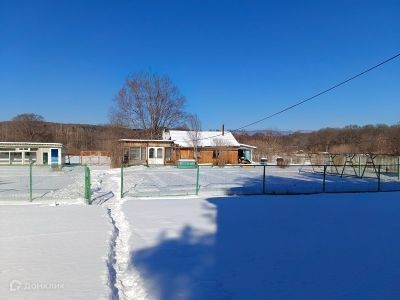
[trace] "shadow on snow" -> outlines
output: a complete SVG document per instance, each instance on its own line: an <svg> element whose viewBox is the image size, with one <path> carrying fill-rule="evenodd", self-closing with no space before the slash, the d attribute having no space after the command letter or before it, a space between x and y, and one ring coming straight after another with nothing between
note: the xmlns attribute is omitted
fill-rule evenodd
<svg viewBox="0 0 400 300"><path fill-rule="evenodd" d="M140 250L131 254L131 265L138 269L146 283L146 288L158 299L342 299L398 299L400 295L398 280L400 276L400 222L400 207L397 194L385 193L381 194L344 195L340 199L335 195L322 195L300 196L265 196L216 198L205 200L215 206L217 211L216 224L218 231L214 234L199 235L195 228L187 226L182 229L180 237L175 239L161 237L158 246Z"/></svg>

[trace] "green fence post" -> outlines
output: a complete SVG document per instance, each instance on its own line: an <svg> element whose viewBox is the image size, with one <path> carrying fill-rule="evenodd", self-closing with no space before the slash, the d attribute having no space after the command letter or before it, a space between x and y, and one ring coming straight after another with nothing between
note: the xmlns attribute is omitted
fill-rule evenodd
<svg viewBox="0 0 400 300"><path fill-rule="evenodd" d="M120 187L121 185L120 190L121 188L120 197L123 198L124 192L123 193L124 187L123 185L124 181L124 173L123 168L124 170L123 162L121 165L121 182Z"/></svg>
<svg viewBox="0 0 400 300"><path fill-rule="evenodd" d="M324 169L323 180L323 193L327 192L326 191L326 175L327 165L324 165Z"/></svg>
<svg viewBox="0 0 400 300"><path fill-rule="evenodd" d="M378 193L381 189L381 165L379 165L378 168Z"/></svg>
<svg viewBox="0 0 400 300"><path fill-rule="evenodd" d="M30 201L31 203L33 199L32 194L32 161L29 165L29 185Z"/></svg>
<svg viewBox="0 0 400 300"><path fill-rule="evenodd" d="M398 176L398 180L400 180L400 157L398 157L397 170Z"/></svg>
<svg viewBox="0 0 400 300"><path fill-rule="evenodd" d="M85 197L87 204L91 205L91 185L90 170L88 166L86 166L84 167L85 173L85 179L84 177L85 183Z"/></svg>
<svg viewBox="0 0 400 300"><path fill-rule="evenodd" d="M358 171L358 177L361 177L361 156L358 156L358 169L359 173Z"/></svg>
<svg viewBox="0 0 400 300"><path fill-rule="evenodd" d="M199 165L197 165L197 169L196 182L196 195L200 194L199 193L199 167L200 169Z"/></svg>
<svg viewBox="0 0 400 300"><path fill-rule="evenodd" d="M264 164L263 169L263 194L265 194L265 179L266 171L266 167Z"/></svg>
<svg viewBox="0 0 400 300"><path fill-rule="evenodd" d="M91 199L91 173L89 167L87 167L88 173L88 202L90 206L92 204Z"/></svg>

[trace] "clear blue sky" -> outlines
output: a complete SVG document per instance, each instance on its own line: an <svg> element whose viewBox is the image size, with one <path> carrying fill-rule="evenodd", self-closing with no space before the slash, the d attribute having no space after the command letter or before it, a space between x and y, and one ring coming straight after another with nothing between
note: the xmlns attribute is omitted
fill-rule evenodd
<svg viewBox="0 0 400 300"><path fill-rule="evenodd" d="M388 1L147 1L24 1L2 0L0 4L0 120L7 120L20 113L33 112L42 115L49 121L98 124L108 122L108 112L114 96L130 73L147 70L169 75L188 100L187 110L198 114L205 129L219 128L223 122L227 128L233 129L254 121L314 94L400 51L400 0ZM400 121L400 58L371 73L298 108L250 128L291 130L382 123L393 124Z"/></svg>

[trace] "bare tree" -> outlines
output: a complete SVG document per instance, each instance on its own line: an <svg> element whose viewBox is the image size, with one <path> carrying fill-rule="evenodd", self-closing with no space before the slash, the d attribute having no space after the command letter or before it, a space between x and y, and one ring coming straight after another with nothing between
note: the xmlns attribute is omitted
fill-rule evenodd
<svg viewBox="0 0 400 300"><path fill-rule="evenodd" d="M185 116L184 107L186 100L168 76L148 72L135 74L129 77L114 99L115 103L110 112L110 120L112 124L121 125L131 128L139 129L143 129L148 133L148 137L153 138L159 136L163 128L167 128L179 126L185 122Z"/></svg>
<svg viewBox="0 0 400 300"><path fill-rule="evenodd" d="M191 143L193 147L193 155L194 159L195 159L197 163L199 159L199 153L198 148L201 143L201 122L197 114L190 114L187 118L187 125L189 129L188 134Z"/></svg>
<svg viewBox="0 0 400 300"><path fill-rule="evenodd" d="M25 114L20 114L16 116L12 119L13 126L17 137L15 138L30 141L44 141L46 138L46 133L44 129L44 120L43 116L37 114L31 113L23 113Z"/></svg>

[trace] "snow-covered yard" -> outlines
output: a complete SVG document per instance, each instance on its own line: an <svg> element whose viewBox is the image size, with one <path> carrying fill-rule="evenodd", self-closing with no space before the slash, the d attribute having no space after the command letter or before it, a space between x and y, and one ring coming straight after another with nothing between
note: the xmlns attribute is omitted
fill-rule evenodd
<svg viewBox="0 0 400 300"><path fill-rule="evenodd" d="M33 202L42 203L84 203L84 170L82 166L70 167L65 167L61 169L53 168L42 166L33 166L32 171L32 176L30 176L30 171L29 166L0 166L0 203L5 202L16 203L29 201L30 197L30 179L32 182L32 198Z"/></svg>
<svg viewBox="0 0 400 300"><path fill-rule="evenodd" d="M107 267L110 236L112 227L108 220L105 210L98 206L91 207L80 205L58 206L20 205L1 205L0 210L0 299L107 299L111 293L108 284L109 273Z"/></svg>
<svg viewBox="0 0 400 300"><path fill-rule="evenodd" d="M286 196L251 196L197 199L174 199L127 201L123 206L131 231L129 244L131 270L140 274L147 299L398 299L400 295L398 280L400 276L400 205L398 192L377 194Z"/></svg>
<svg viewBox="0 0 400 300"><path fill-rule="evenodd" d="M142 197L189 195L196 194L196 184L198 178L199 190L199 195L206 196L228 195L281 194L301 194L322 193L324 176L319 172L313 172L312 168L293 165L283 168L273 165L265 166L265 182L264 178L264 166L244 165L240 167L236 166L217 167L201 166L198 173L196 169L179 169L175 167L152 168L140 167L129 167L124 170L124 191L127 196ZM343 177L329 173L326 175L325 186L325 192L369 192L378 190L378 175L368 170L363 178L356 177L352 169L347 169ZM400 191L400 181L397 174L381 173L380 191Z"/></svg>
<svg viewBox="0 0 400 300"><path fill-rule="evenodd" d="M61 201L59 205L0 205L0 261L1 265L0 298L51 299L64 298L99 299L103 298L116 299L399 299L400 291L397 281L400 276L400 192L371 193L296 195L218 196L206 192L198 197L189 195L161 197L148 191L145 198L138 198L131 187L160 187L176 191L176 186L188 184L192 187L195 170L177 170L172 168L146 169L138 167L125 170L127 193L120 200L120 169L92 169L93 205L68 205ZM202 186L224 180L229 184L234 177L236 186L221 185L211 192L239 189L253 183L259 188L259 172L252 168L237 169L211 168L203 176ZM76 182L68 183L67 188L73 196L82 179L76 176ZM307 183L320 185L320 181L306 172ZM289 183L302 181L289 177L282 171ZM242 181L236 181L238 174L247 178Z"/></svg>

